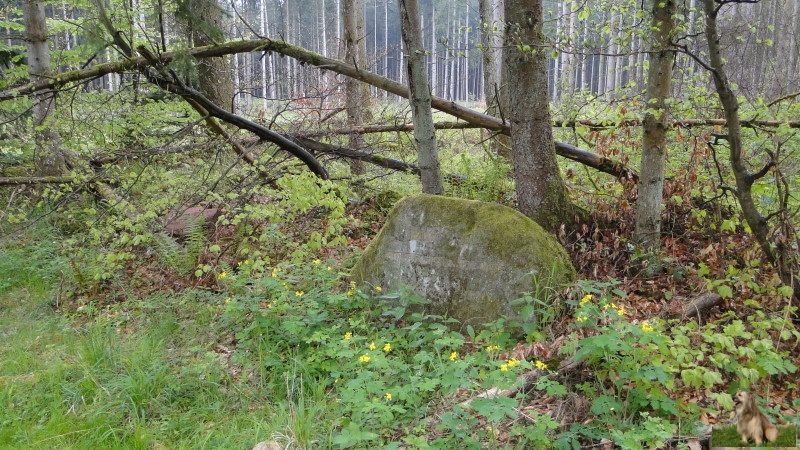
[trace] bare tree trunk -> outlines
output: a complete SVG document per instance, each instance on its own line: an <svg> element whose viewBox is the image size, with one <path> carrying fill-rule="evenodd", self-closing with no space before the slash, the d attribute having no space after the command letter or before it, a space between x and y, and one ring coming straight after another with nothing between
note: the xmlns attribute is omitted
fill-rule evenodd
<svg viewBox="0 0 800 450"><path fill-rule="evenodd" d="M483 93L486 105L487 114L496 117L502 117L501 112L505 113L501 101L501 67L500 63L502 40L502 31L496 20L497 16L496 8L498 7L496 0L480 0L479 4L480 8L482 54L483 66ZM497 154L510 159L510 142L507 136L498 133L492 140L492 151Z"/></svg>
<svg viewBox="0 0 800 450"><path fill-rule="evenodd" d="M361 70L366 70L366 39L364 19L364 0L344 0L344 27L345 61ZM364 111L368 108L369 96L369 86L354 79L349 78L345 80L346 106L349 125L353 127L360 127L365 122ZM349 139L349 147L356 150L363 151L366 147L363 134L350 134ZM366 173L363 161L357 160L350 160L351 173L358 175Z"/></svg>
<svg viewBox="0 0 800 450"><path fill-rule="evenodd" d="M233 112L234 83L232 79L228 58L210 58L198 62L198 78L200 91L215 104L222 105ZM194 45L199 46L218 44L224 41L224 12L216 0L193 0L188 25Z"/></svg>
<svg viewBox="0 0 800 450"><path fill-rule="evenodd" d="M675 0L654 0L652 7L652 42L650 54L650 61L647 77L647 106L643 122L642 153L640 169L640 179L636 209L636 222L634 236L635 241L648 251L657 251L660 247L661 211L666 160L666 149L669 111L667 99L671 96L671 84L675 51L670 46L670 40L674 27L673 16L676 10Z"/></svg>
<svg viewBox="0 0 800 450"><path fill-rule="evenodd" d="M432 5L430 42L431 48L431 78L429 82L431 86L431 91L433 96L439 96L441 95L438 57L436 37L436 10L435 5Z"/></svg>
<svg viewBox="0 0 800 450"><path fill-rule="evenodd" d="M36 171L39 176L55 176L62 175L66 170L65 158L59 148L60 140L60 135L47 124L48 118L55 106L55 92L51 90L46 90L31 94L33 103L32 111L36 146L36 154L35 159ZM28 62L30 79L33 83L50 77L50 53L48 43L48 34L43 0L23 0L23 11L27 40Z"/></svg>
<svg viewBox="0 0 800 450"><path fill-rule="evenodd" d="M389 70L389 40L388 36L389 20L389 14L390 0L385 0L384 7L384 22L383 39L384 43L383 56L383 76L390 79ZM383 92L383 95L388 97L387 93Z"/></svg>
<svg viewBox="0 0 800 450"><path fill-rule="evenodd" d="M497 52L494 40L496 34L495 30L494 13L494 4L493 0L479 0L480 25L481 35L484 89L484 97L487 114L491 115L496 117L499 108L497 98L495 94L499 88L499 78L497 68Z"/></svg>
<svg viewBox="0 0 800 450"><path fill-rule="evenodd" d="M574 210L568 198L566 188L561 176L557 162L549 111L547 69L547 54L543 29L542 0L506 0L505 7L506 30L504 59L506 72L504 78L515 82L509 84L509 98L515 105L510 114L511 122L512 158L519 210L546 229L556 232L562 224L571 221Z"/></svg>
<svg viewBox="0 0 800 450"><path fill-rule="evenodd" d="M736 188L734 192L739 203L744 217L765 256L778 271L783 283L794 288L794 303L800 303L798 291L800 287L800 274L794 273L790 264L790 260L785 253L788 249L772 241L769 236L769 227L766 218L761 215L757 208L753 197L752 188L753 183L765 174L772 164L768 165L756 174L750 173L745 165L742 136L742 128L738 114L739 104L736 96L732 89L724 69L724 60L721 53L720 39L717 29L717 6L714 0L703 0L705 16L705 34L709 49L710 67L713 80L727 123L730 164L736 181Z"/></svg>
<svg viewBox="0 0 800 450"><path fill-rule="evenodd" d="M423 47L419 12L417 0L399 0L399 5L401 21L401 32L407 55L407 64L409 95L414 125L414 138L417 148L419 166L423 192L431 194L443 194L443 188L432 116L430 90L425 62L425 52Z"/></svg>

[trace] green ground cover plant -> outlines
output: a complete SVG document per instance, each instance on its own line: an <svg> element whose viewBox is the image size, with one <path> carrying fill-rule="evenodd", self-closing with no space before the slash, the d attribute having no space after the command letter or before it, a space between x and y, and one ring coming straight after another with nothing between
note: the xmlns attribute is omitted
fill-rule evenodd
<svg viewBox="0 0 800 450"><path fill-rule="evenodd" d="M348 284L343 267L332 261L317 259L258 268L247 258L235 267L217 274L217 291L196 289L115 303L76 303L67 315L52 310L58 272L55 263L9 273L0 292L3 311L0 377L0 448L35 448L54 445L67 448L241 448L269 439L291 448L580 448L587 441L610 438L627 449L660 447L674 436L698 434L699 416L732 409L730 387L796 371L781 343L798 335L784 316L752 316L747 325L730 314L719 322L703 325L631 320L618 281L580 283L565 301L573 314L572 329L556 359L514 358L514 325L501 320L479 331L469 328L458 332L443 318L421 316L410 307L423 300L408 292L388 293L378 286ZM587 401L589 422L563 426L554 417L525 406L536 398L566 399L577 393ZM6 264L11 268L32 255L47 255L53 250L45 241L14 245ZM519 376L535 369L541 374L526 394L480 397L487 390L518 390L526 383ZM583 362L588 371L566 377L556 369L565 358ZM684 401L682 394L703 389L712 392L711 403L703 406ZM533 342L550 340L545 329L530 330Z"/></svg>

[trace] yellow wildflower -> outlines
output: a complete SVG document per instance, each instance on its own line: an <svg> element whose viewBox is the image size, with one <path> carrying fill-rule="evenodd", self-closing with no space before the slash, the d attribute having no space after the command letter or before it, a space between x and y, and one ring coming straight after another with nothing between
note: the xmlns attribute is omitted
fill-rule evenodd
<svg viewBox="0 0 800 450"><path fill-rule="evenodd" d="M219 279L222 279L226 277L227 275L225 271L221 272L218 276Z"/></svg>
<svg viewBox="0 0 800 450"><path fill-rule="evenodd" d="M541 360L537 360L535 364L535 365L538 369L542 370L547 368L547 364L543 363Z"/></svg>
<svg viewBox="0 0 800 450"><path fill-rule="evenodd" d="M650 325L648 321L644 321L641 326L641 327L644 332L648 332L653 331L653 327Z"/></svg>
<svg viewBox="0 0 800 450"><path fill-rule="evenodd" d="M390 343L386 343L383 347L383 351L388 353L391 349L391 345Z"/></svg>
<svg viewBox="0 0 800 450"><path fill-rule="evenodd" d="M376 349L376 345L375 345L374 341L370 343L369 348L370 350L374 350Z"/></svg>
<svg viewBox="0 0 800 450"><path fill-rule="evenodd" d="M592 294L586 294L580 301L580 306L582 306L586 304L588 302L592 300Z"/></svg>
<svg viewBox="0 0 800 450"><path fill-rule="evenodd" d="M512 368L520 364L520 360L515 358L510 358L507 362L509 368Z"/></svg>
<svg viewBox="0 0 800 450"><path fill-rule="evenodd" d="M500 349L499 346L495 345L490 345L486 347L486 350L490 352L493 351L497 351Z"/></svg>
<svg viewBox="0 0 800 450"><path fill-rule="evenodd" d="M321 263L321 260L317 259L316 258L313 262L314 265L317 265Z"/></svg>
<svg viewBox="0 0 800 450"><path fill-rule="evenodd" d="M390 401L392 398L392 394L388 392L384 394L386 395L384 396L387 401Z"/></svg>
<svg viewBox="0 0 800 450"><path fill-rule="evenodd" d="M349 331L345 333L344 338L346 340L348 340L352 338L352 332Z"/></svg>
<svg viewBox="0 0 800 450"><path fill-rule="evenodd" d="M617 308L618 315L622 316L623 315L625 314L625 310L624 307L621 306Z"/></svg>
<svg viewBox="0 0 800 450"><path fill-rule="evenodd" d="M500 368L500 370L504 372L507 371L509 367L508 364L502 364Z"/></svg>
<svg viewBox="0 0 800 450"><path fill-rule="evenodd" d="M300 290L302 291L296 291L295 294L297 297L302 297L304 295L304 291Z"/></svg>
<svg viewBox="0 0 800 450"><path fill-rule="evenodd" d="M371 358L367 355L363 355L359 357L359 361L364 363L368 363L369 362Z"/></svg>
<svg viewBox="0 0 800 450"><path fill-rule="evenodd" d="M382 287L380 286L376 286L375 289L376 291L380 292L382 291Z"/></svg>
<svg viewBox="0 0 800 450"><path fill-rule="evenodd" d="M327 266L327 271L332 271L332 267L331 266Z"/></svg>
<svg viewBox="0 0 800 450"><path fill-rule="evenodd" d="M231 298L229 297L224 300L226 304L231 302Z"/></svg>
<svg viewBox="0 0 800 450"><path fill-rule="evenodd" d="M585 316L580 316L576 318L576 321L580 323L581 322L583 322L587 320L587 317Z"/></svg>
<svg viewBox="0 0 800 450"><path fill-rule="evenodd" d="M458 357L458 352L454 351L452 351L449 357L450 361L455 361Z"/></svg>

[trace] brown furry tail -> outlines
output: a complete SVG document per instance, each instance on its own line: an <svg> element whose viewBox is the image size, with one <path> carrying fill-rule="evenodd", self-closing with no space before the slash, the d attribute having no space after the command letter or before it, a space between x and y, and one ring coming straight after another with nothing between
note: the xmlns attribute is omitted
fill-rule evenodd
<svg viewBox="0 0 800 450"><path fill-rule="evenodd" d="M777 440L779 433L777 427L768 422L764 424L764 434L767 439L771 442L773 442ZM763 420L767 421L765 418Z"/></svg>

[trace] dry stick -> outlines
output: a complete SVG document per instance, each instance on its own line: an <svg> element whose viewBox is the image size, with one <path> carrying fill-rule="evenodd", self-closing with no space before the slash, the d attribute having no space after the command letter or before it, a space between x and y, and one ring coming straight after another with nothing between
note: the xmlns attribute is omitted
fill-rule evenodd
<svg viewBox="0 0 800 450"><path fill-rule="evenodd" d="M521 383L521 387L504 390L497 388L490 388L475 396L461 403L462 406L469 407L471 403L474 399L483 398L511 397L521 392L525 393L531 391L540 378L551 373L545 369L540 369L536 368L520 374L516 380ZM567 372L581 369L584 365L584 361L575 361L571 357L561 362L557 370L555 371L556 375L563 375Z"/></svg>

